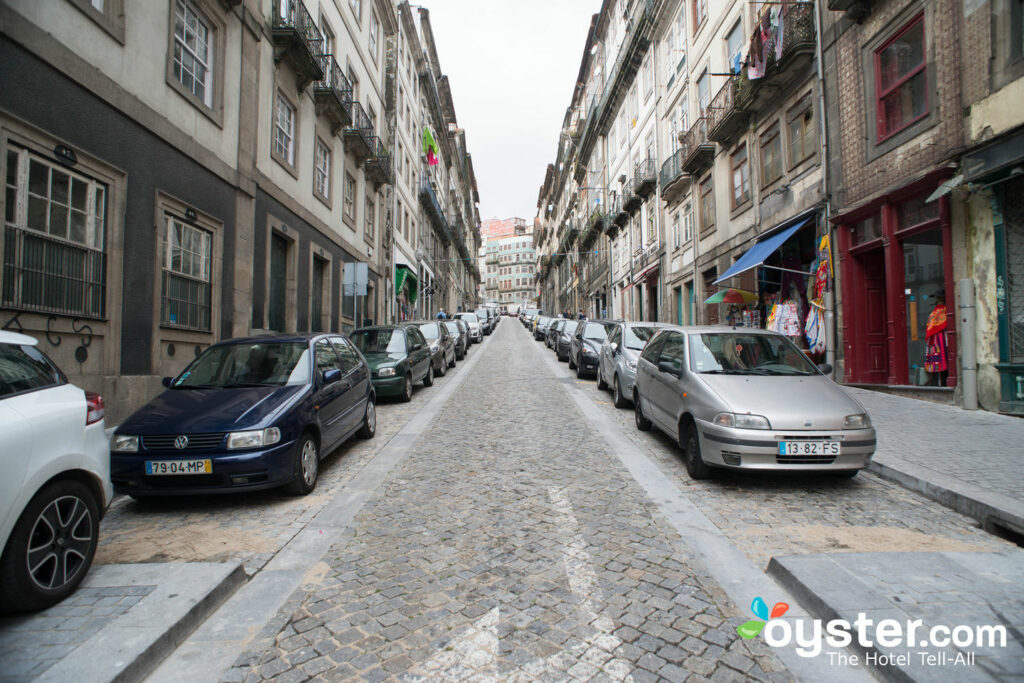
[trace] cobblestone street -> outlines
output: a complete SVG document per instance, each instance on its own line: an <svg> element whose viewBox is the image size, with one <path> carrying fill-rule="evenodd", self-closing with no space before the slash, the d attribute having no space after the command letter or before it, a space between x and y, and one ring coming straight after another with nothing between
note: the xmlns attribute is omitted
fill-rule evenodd
<svg viewBox="0 0 1024 683"><path fill-rule="evenodd" d="M360 676L367 680L483 677L526 680L652 679L787 679L784 667L757 641L741 641L735 631L740 613L688 557L685 544L653 511L650 502L566 400L560 381L538 363L524 333L509 321L500 327L473 373L376 499L367 505L343 540L331 549L320 586L292 599L291 606L229 674L229 680L301 680L314 675L336 680Z"/></svg>

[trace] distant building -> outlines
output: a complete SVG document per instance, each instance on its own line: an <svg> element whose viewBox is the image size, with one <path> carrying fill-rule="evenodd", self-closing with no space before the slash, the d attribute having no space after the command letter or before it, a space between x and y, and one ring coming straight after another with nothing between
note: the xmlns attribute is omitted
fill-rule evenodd
<svg viewBox="0 0 1024 683"><path fill-rule="evenodd" d="M522 218L503 219L487 219L482 222L481 233L484 237L484 279L487 301L512 305L525 305L535 298L535 253L532 227Z"/></svg>

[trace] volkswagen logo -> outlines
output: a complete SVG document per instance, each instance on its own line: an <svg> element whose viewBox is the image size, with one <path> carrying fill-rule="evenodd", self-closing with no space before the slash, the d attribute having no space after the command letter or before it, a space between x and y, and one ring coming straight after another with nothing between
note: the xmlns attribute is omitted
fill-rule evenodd
<svg viewBox="0 0 1024 683"><path fill-rule="evenodd" d="M176 438L174 442L175 448L180 450L186 448L189 442L188 436L182 435Z"/></svg>

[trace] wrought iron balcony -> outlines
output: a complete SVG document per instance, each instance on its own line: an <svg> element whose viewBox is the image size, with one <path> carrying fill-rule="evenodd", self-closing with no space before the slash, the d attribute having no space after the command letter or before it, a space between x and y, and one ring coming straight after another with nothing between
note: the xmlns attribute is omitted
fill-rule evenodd
<svg viewBox="0 0 1024 683"><path fill-rule="evenodd" d="M690 175L683 171L682 164L683 149L679 148L663 163L660 173L661 197L665 202L673 202L685 194L689 189L691 181Z"/></svg>
<svg viewBox="0 0 1024 683"><path fill-rule="evenodd" d="M715 152L715 143L708 139L708 129L706 117L700 117L688 131L680 137L681 147L683 151L682 166L685 171L696 175L713 164Z"/></svg>
<svg viewBox="0 0 1024 683"><path fill-rule="evenodd" d="M314 84L314 97L317 116L323 116L330 122L332 134L337 134L339 129L350 124L352 120L351 108L352 102L352 86L333 55L326 54L319 57L324 76Z"/></svg>
<svg viewBox="0 0 1024 683"><path fill-rule="evenodd" d="M324 75L319 57L323 52L323 38L310 13L300 0L274 0L271 35L275 48L275 62L285 60L293 67L297 75L297 84L300 92L311 82L322 80Z"/></svg>
<svg viewBox="0 0 1024 683"><path fill-rule="evenodd" d="M816 34L814 22L814 3L804 0L784 1L766 8L761 14L757 25L763 25L767 20L767 13L781 5L782 21L782 44L777 57L774 49L765 49L764 74L759 78L749 79L749 68L744 68L737 86L736 102L747 111L756 112L777 102L781 90L795 74L800 74L813 60L816 48Z"/></svg>
<svg viewBox="0 0 1024 683"><path fill-rule="evenodd" d="M827 4L827 8L832 11L840 11L844 12L847 19L859 23L870 14L871 8L873 3L872 0L828 0Z"/></svg>
<svg viewBox="0 0 1024 683"><path fill-rule="evenodd" d="M648 158L635 165L632 186L633 194L645 200L655 189L657 185L657 169L653 158Z"/></svg>
<svg viewBox="0 0 1024 683"><path fill-rule="evenodd" d="M428 175L424 174L420 176L419 193L419 198L442 242L446 245L450 244L452 240L450 229L444 212L438 199L433 185Z"/></svg>
<svg viewBox="0 0 1024 683"><path fill-rule="evenodd" d="M745 110L738 104L736 95L739 93L740 77L738 74L730 77L710 103L708 114L708 140L721 143L727 146L746 131L752 114Z"/></svg>
<svg viewBox="0 0 1024 683"><path fill-rule="evenodd" d="M364 167L364 171L366 178L374 183L376 189L384 184L389 184L393 182L393 174L392 159L390 154L384 146L380 138L376 136L372 136L372 152L366 161Z"/></svg>
<svg viewBox="0 0 1024 683"><path fill-rule="evenodd" d="M643 203L643 197L633 192L631 183L624 188L622 199L622 206L625 211L631 214L639 209Z"/></svg>
<svg viewBox="0 0 1024 683"><path fill-rule="evenodd" d="M610 203L609 208L609 215L612 219L607 221L605 227L606 234L610 237L614 237L620 227L624 226L628 223L629 217L629 212L625 209L622 195L616 195Z"/></svg>
<svg viewBox="0 0 1024 683"><path fill-rule="evenodd" d="M356 158L357 165L360 165L373 154L375 137L373 127L368 115L358 102L353 102L351 106L352 121L344 130L344 136L347 151L351 151Z"/></svg>

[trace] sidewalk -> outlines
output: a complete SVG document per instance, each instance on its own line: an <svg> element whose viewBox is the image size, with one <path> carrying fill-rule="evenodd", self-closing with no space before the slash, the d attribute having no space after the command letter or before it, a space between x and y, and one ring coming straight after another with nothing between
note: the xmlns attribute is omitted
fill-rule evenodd
<svg viewBox="0 0 1024 683"><path fill-rule="evenodd" d="M953 406L844 386L867 409L878 435L878 445L871 469L879 475L899 483L981 522L986 529L998 535L1024 535L1024 419L983 411L969 411Z"/></svg>

